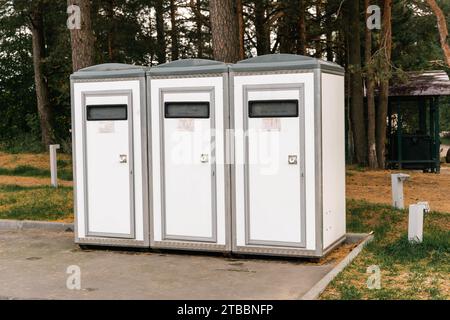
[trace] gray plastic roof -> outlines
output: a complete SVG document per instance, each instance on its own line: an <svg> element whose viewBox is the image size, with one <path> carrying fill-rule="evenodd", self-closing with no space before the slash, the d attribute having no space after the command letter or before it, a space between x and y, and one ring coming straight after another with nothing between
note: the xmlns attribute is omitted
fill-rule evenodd
<svg viewBox="0 0 450 320"><path fill-rule="evenodd" d="M389 90L389 96L450 96L450 80L448 74L442 70L430 70L432 71L418 72L406 72L404 79L394 78Z"/></svg>
<svg viewBox="0 0 450 320"><path fill-rule="evenodd" d="M108 77L112 78L125 77L134 77L145 76L145 72L148 68L146 67L126 64L112 63L106 63L108 64L103 64L91 66L80 70L71 75L71 79L84 79L103 78Z"/></svg>
<svg viewBox="0 0 450 320"><path fill-rule="evenodd" d="M152 68L141 66L114 63L102 64L88 67L80 70L71 75L71 79L99 79L103 78L140 77L146 74L153 76L187 75L215 73L222 73L227 72L229 67L232 71L239 72L246 72L281 70L318 69L332 71L340 74L344 74L344 69L340 66L334 63L321 60L310 57L290 54L272 54L252 58L238 62L237 64L231 65L218 61L202 59L189 59L179 60L160 65Z"/></svg>
<svg viewBox="0 0 450 320"><path fill-rule="evenodd" d="M149 69L148 74L156 76L164 76L185 74L214 73L222 73L227 72L228 68L228 64L221 62L212 60L200 59L182 59L184 60L179 60L160 65Z"/></svg>
<svg viewBox="0 0 450 320"><path fill-rule="evenodd" d="M335 63L322 60L306 56L287 54L271 54L256 57L241 61L231 66L231 70L237 72L265 71L278 70L321 69L344 74L344 68Z"/></svg>

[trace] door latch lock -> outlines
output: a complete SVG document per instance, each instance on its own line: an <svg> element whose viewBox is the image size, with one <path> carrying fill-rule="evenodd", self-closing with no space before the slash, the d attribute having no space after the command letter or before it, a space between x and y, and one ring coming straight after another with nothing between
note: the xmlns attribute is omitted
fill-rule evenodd
<svg viewBox="0 0 450 320"><path fill-rule="evenodd" d="M298 157L295 155L289 155L288 158L288 164L291 165L297 165L298 163Z"/></svg>
<svg viewBox="0 0 450 320"><path fill-rule="evenodd" d="M203 163L208 163L209 161L209 155L207 154L202 154L200 158L202 164Z"/></svg>
<svg viewBox="0 0 450 320"><path fill-rule="evenodd" d="M127 155L121 155L119 156L120 160L120 163L124 164L127 163Z"/></svg>

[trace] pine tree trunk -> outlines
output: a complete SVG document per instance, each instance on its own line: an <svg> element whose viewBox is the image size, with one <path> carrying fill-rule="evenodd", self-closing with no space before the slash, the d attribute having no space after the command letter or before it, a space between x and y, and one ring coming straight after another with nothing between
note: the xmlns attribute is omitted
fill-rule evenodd
<svg viewBox="0 0 450 320"><path fill-rule="evenodd" d="M170 7L171 27L171 46L172 60L178 60L179 58L179 43L177 23L176 18L177 12L177 8L175 2L175 0L170 0Z"/></svg>
<svg viewBox="0 0 450 320"><path fill-rule="evenodd" d="M42 2L33 3L30 14L30 27L32 34L32 42L33 62L35 82L35 88L37 100L37 106L40 123L41 133L41 141L44 148L47 148L53 142L53 138L51 122L51 110L49 100L49 91L47 82L44 74L42 65L45 58L45 44L44 33L43 10Z"/></svg>
<svg viewBox="0 0 450 320"><path fill-rule="evenodd" d="M76 5L80 7L81 21L81 29L76 29L70 30L72 53L72 66L74 72L86 67L92 66L94 63L94 45L95 41L91 25L91 5L89 0L68 0L67 5Z"/></svg>
<svg viewBox="0 0 450 320"><path fill-rule="evenodd" d="M330 5L329 1L326 1L325 8L325 12L326 16L325 21L325 26L326 32L325 30L326 38L326 53L327 61L333 61L334 56L333 53L333 26L334 28L331 9L331 5Z"/></svg>
<svg viewBox="0 0 450 320"><path fill-rule="evenodd" d="M437 20L439 33L440 37L441 46L444 53L444 57L447 64L450 68L450 46L448 42L449 34L446 19L444 14L442 10L436 2L435 0L427 0L427 2L430 7L433 11L436 16Z"/></svg>
<svg viewBox="0 0 450 320"><path fill-rule="evenodd" d="M203 31L202 33L203 24L202 17L200 17L200 16L196 18L197 30L197 44L198 56L199 58L203 58L204 54ZM197 6L199 14L200 15L201 14L200 9L201 4L199 0L197 0Z"/></svg>
<svg viewBox="0 0 450 320"><path fill-rule="evenodd" d="M315 57L320 59L322 56L322 50L323 52L321 41L321 34L318 34L317 37L315 44ZM322 12L323 8L322 7L323 5L322 0L316 0L316 18L318 22L319 26L322 19Z"/></svg>
<svg viewBox="0 0 450 320"><path fill-rule="evenodd" d="M166 52L166 41L165 36L164 13L164 8L163 4L164 0L155 0L155 10L156 20L157 42L157 47L156 54L159 64L167 63Z"/></svg>
<svg viewBox="0 0 450 320"><path fill-rule="evenodd" d="M375 103L374 91L375 87L375 82L373 66L372 59L372 33L369 28L365 28L365 53L366 73L367 71L366 80L366 86L367 94L366 92L367 104L367 134L368 156L368 161L369 167L373 169L378 168L378 163L376 149L376 131L375 126L376 122ZM369 0L365 0L365 9L369 6L370 2ZM366 12L366 21L369 17L369 14Z"/></svg>
<svg viewBox="0 0 450 320"><path fill-rule="evenodd" d="M266 17L267 19L266 12L267 0L254 0L255 11L254 22L256 35L257 45L257 55L263 55L270 53L270 28L267 24Z"/></svg>
<svg viewBox="0 0 450 320"><path fill-rule="evenodd" d="M237 2L237 15L238 19L239 39L239 60L241 60L245 59L245 45L244 41L245 33L245 25L243 11L243 5L242 0L236 0Z"/></svg>
<svg viewBox="0 0 450 320"><path fill-rule="evenodd" d="M392 35L391 17L392 11L392 0L384 0L381 42L380 47L382 52L380 74L380 82L379 105L377 115L377 129L376 138L378 163L380 168L385 168L385 162L387 126L387 116L389 93L389 83L391 68Z"/></svg>
<svg viewBox="0 0 450 320"><path fill-rule="evenodd" d="M292 54L301 51L299 48L301 41L300 31L298 30L299 26L299 17L300 9L297 0L285 0L284 3L284 14L279 24L278 32L278 36L280 40L280 52L285 53Z"/></svg>
<svg viewBox="0 0 450 320"><path fill-rule="evenodd" d="M240 47L239 34L238 19L234 0L210 0L210 19L212 35L213 53L215 60L222 61L228 63L234 63L239 61L239 55Z"/></svg>
<svg viewBox="0 0 450 320"><path fill-rule="evenodd" d="M306 11L305 0L300 0L300 4L298 21L297 30L298 37L297 42L297 54L304 55L306 54L306 17L305 19Z"/></svg>
<svg viewBox="0 0 450 320"><path fill-rule="evenodd" d="M195 18L196 34L197 58L203 58L204 54L204 47L203 30L203 26L205 25L204 21L205 17L202 15L201 10L201 1L199 0L190 0L190 5L191 9L194 14Z"/></svg>
<svg viewBox="0 0 450 320"><path fill-rule="evenodd" d="M367 156L367 142L364 115L363 85L361 65L360 36L360 10L359 1L348 1L349 37L349 64L348 68L350 76L350 91L351 103L350 107L351 119L353 130L353 136L355 152L355 159L358 164L365 165Z"/></svg>
<svg viewBox="0 0 450 320"><path fill-rule="evenodd" d="M345 49L346 45L346 40L348 32L344 32L345 28L342 28L342 30L339 30L336 35L336 39L335 43L336 47L335 54L336 52L336 63L342 66L346 66L347 63L346 58L346 54L347 50Z"/></svg>
<svg viewBox="0 0 450 320"><path fill-rule="evenodd" d="M108 54L109 62L114 62L116 58L115 49L115 42L116 26L114 14L114 0L108 0L106 3L106 15L108 19L108 22L109 26L107 36L108 50Z"/></svg>

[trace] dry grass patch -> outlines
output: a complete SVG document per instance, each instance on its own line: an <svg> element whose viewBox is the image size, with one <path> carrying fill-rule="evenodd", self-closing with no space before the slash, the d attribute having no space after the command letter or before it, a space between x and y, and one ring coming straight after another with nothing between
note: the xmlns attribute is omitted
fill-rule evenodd
<svg viewBox="0 0 450 320"><path fill-rule="evenodd" d="M32 177L10 176L4 176L0 175L0 185L16 185L25 187L40 186L49 186L50 184L50 178ZM58 185L68 187L70 187L74 184L70 181L67 181L59 179L58 181Z"/></svg>
<svg viewBox="0 0 450 320"><path fill-rule="evenodd" d="M9 169L13 169L17 167L24 166L29 166L41 169L50 169L49 160L49 153L35 154L12 154L0 152L0 167ZM58 161L64 161L71 162L71 156L66 154L58 154Z"/></svg>
<svg viewBox="0 0 450 320"><path fill-rule="evenodd" d="M336 248L323 258L319 260L318 264L321 265L332 263L337 263L344 259L354 248L358 246L359 243L344 243Z"/></svg>
<svg viewBox="0 0 450 320"><path fill-rule="evenodd" d="M440 174L423 173L420 171L401 171L411 176L411 180L404 184L405 205L406 207L419 201L428 201L433 211L450 212L450 181L450 166L442 166ZM347 169L347 198L357 200L361 200L374 203L391 204L392 200L391 191L391 174L400 171L378 170L371 170L363 169L350 165Z"/></svg>
<svg viewBox="0 0 450 320"><path fill-rule="evenodd" d="M0 176L13 176L36 177L50 177L49 154L15 154L1 153L0 151ZM62 180L71 181L73 177L72 172L72 164L70 155L62 154L58 154L58 177Z"/></svg>

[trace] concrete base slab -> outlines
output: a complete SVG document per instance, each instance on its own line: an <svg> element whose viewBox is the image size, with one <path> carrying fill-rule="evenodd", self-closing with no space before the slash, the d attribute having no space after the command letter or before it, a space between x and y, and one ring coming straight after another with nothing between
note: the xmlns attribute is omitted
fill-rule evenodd
<svg viewBox="0 0 450 320"><path fill-rule="evenodd" d="M335 277L347 267L358 255L364 248L367 244L373 240L373 234L347 234L347 243L359 243L357 247L352 250L349 254L332 269L305 294L301 298L301 300L315 300L319 298L322 293Z"/></svg>
<svg viewBox="0 0 450 320"><path fill-rule="evenodd" d="M214 256L179 254L82 250L73 243L73 232L31 230L1 230L0 235L0 297L7 299L223 299L296 299L302 296L332 270L336 262L321 265L312 263L308 260L290 261L251 259L232 259ZM68 267L73 265L79 266L81 270L81 290L68 290L65 283L70 275L66 273Z"/></svg>
<svg viewBox="0 0 450 320"><path fill-rule="evenodd" d="M73 223L62 223L42 221L15 220L1 219L0 222L0 230L19 230L34 229L38 229L50 231L73 231L74 227Z"/></svg>

